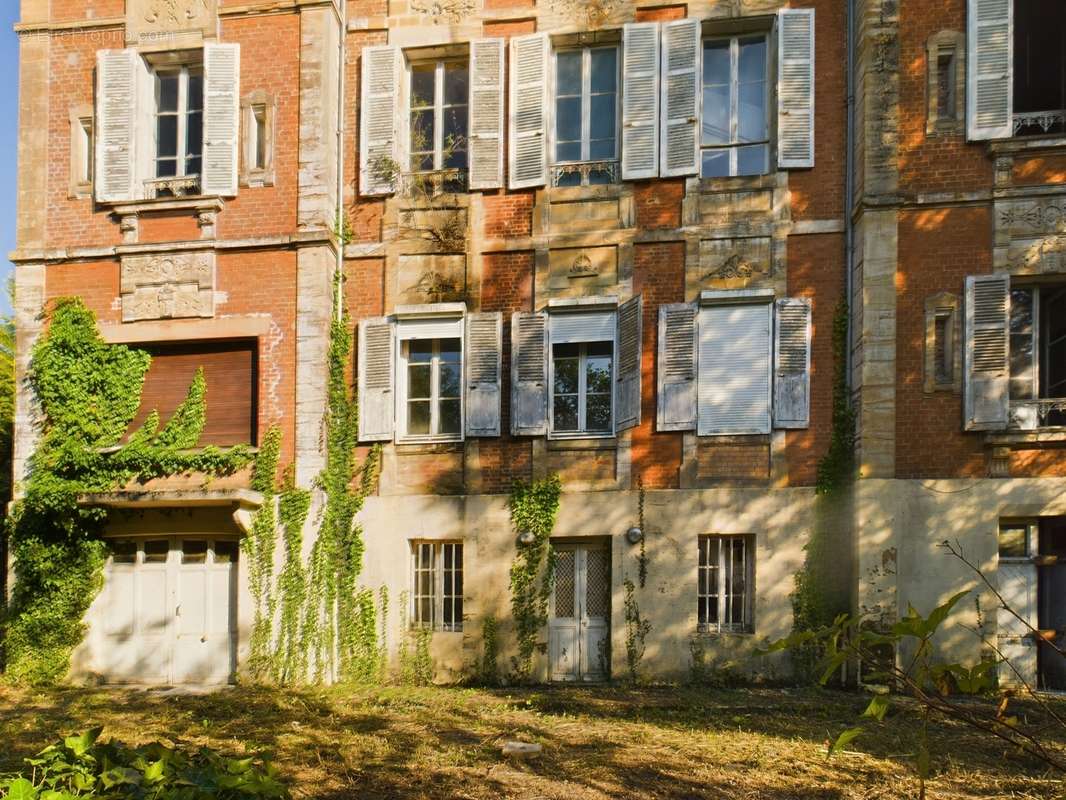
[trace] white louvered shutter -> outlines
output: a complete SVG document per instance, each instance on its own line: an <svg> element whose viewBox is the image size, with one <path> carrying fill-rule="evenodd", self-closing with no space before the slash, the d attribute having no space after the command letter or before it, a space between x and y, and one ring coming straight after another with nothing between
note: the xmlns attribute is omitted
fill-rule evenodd
<svg viewBox="0 0 1066 800"><path fill-rule="evenodd" d="M778 142L778 162L781 169L798 168L813 168L815 160L814 147L815 112L815 9L781 9L779 13Z"/></svg>
<svg viewBox="0 0 1066 800"><path fill-rule="evenodd" d="M469 100L469 121L470 141L468 150L469 162L469 185L471 189L495 189L503 186L504 41L498 38L471 41L471 57Z"/></svg>
<svg viewBox="0 0 1066 800"><path fill-rule="evenodd" d="M967 430L997 430L1006 428L1009 420L1009 340L1010 278L1005 273L983 276L968 277L966 282L965 333L965 426Z"/></svg>
<svg viewBox="0 0 1066 800"><path fill-rule="evenodd" d="M967 130L969 140L986 140L1013 136L1013 0L968 0L967 107Z"/></svg>
<svg viewBox="0 0 1066 800"><path fill-rule="evenodd" d="M495 437L501 434L502 313L497 312L468 314L466 318L466 434L471 437Z"/></svg>
<svg viewBox="0 0 1066 800"><path fill-rule="evenodd" d="M359 441L388 441L393 438L395 410L395 336L394 325L386 318L374 318L361 321L359 325L358 364Z"/></svg>
<svg viewBox="0 0 1066 800"><path fill-rule="evenodd" d="M201 187L204 194L232 197L237 195L238 179L238 162L240 75L240 45L210 43L204 45L204 132Z"/></svg>
<svg viewBox="0 0 1066 800"><path fill-rule="evenodd" d="M692 304L664 304L659 307L657 413L657 430L662 431L687 431L696 429L697 411L697 308Z"/></svg>
<svg viewBox="0 0 1066 800"><path fill-rule="evenodd" d="M617 372L615 406L616 431L623 431L639 426L641 421L641 373L642 349L643 297L639 295L619 306L617 314Z"/></svg>
<svg viewBox="0 0 1066 800"><path fill-rule="evenodd" d="M775 427L781 429L802 429L810 426L811 302L805 299L788 298L777 301L775 320L774 420Z"/></svg>
<svg viewBox="0 0 1066 800"><path fill-rule="evenodd" d="M509 188L514 189L542 186L547 183L547 128L549 113L548 83L547 79L550 60L550 42L547 34L535 34L511 39L510 82L510 131Z"/></svg>
<svg viewBox="0 0 1066 800"><path fill-rule="evenodd" d="M362 78L360 140L360 194L367 196L384 195L394 193L399 171L404 168L398 146L397 123L404 115L398 106L401 74L399 49L391 46L374 46L362 48Z"/></svg>
<svg viewBox="0 0 1066 800"><path fill-rule="evenodd" d="M701 41L700 22L694 18L663 23L662 28L662 89L663 99L661 113L660 174L664 177L698 174L699 169L699 132Z"/></svg>
<svg viewBox="0 0 1066 800"><path fill-rule="evenodd" d="M771 431L770 408L771 368L771 303L756 305L718 305L701 308L699 312L698 383L698 435L724 435L767 434Z"/></svg>
<svg viewBox="0 0 1066 800"><path fill-rule="evenodd" d="M95 198L101 202L114 202L135 199L136 151L134 136L139 99L137 53L133 49L121 50L102 50L97 52L97 91L95 161Z"/></svg>
<svg viewBox="0 0 1066 800"><path fill-rule="evenodd" d="M623 93L622 176L624 180L637 180L657 177L658 173L660 41L659 24L654 23L630 23L625 25L623 36Z"/></svg>
<svg viewBox="0 0 1066 800"><path fill-rule="evenodd" d="M512 317L512 362L511 433L516 436L537 436L547 434L547 400L548 396L547 367L548 329L546 313L517 312Z"/></svg>

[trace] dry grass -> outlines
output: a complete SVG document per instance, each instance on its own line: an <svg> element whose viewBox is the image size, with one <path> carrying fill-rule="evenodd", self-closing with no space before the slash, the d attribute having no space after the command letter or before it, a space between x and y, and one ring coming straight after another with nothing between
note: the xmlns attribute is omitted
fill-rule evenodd
<svg viewBox="0 0 1066 800"><path fill-rule="evenodd" d="M273 759L300 798L502 798L588 800L607 798L892 798L916 798L916 783L908 764L918 720L910 713L896 713L870 735L851 743L852 751L827 760L825 739L852 724L864 705L862 696L824 691L767 689L719 691L667 687L635 690L596 688L482 691L459 689L338 689L300 691L238 688L207 696L166 697L135 690L28 690L0 688L0 772L16 770L22 761L59 735L102 723L108 735L136 744L158 738L208 745L231 753L260 752ZM937 725L933 732L934 762L938 769L929 798L1061 798L1063 787L1036 764L1015 758L1001 747L957 726ZM499 756L499 744L512 737L543 744L543 755L526 763L510 763Z"/></svg>

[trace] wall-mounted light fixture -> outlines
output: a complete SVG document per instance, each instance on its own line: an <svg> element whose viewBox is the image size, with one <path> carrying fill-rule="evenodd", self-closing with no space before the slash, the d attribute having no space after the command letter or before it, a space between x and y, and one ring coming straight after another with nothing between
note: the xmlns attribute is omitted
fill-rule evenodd
<svg viewBox="0 0 1066 800"><path fill-rule="evenodd" d="M518 538L519 544L528 546L533 544L536 540L535 534L531 531L526 530L519 533Z"/></svg>
<svg viewBox="0 0 1066 800"><path fill-rule="evenodd" d="M627 540L631 545L635 545L644 539L644 533L640 527L634 526L627 531L626 536Z"/></svg>

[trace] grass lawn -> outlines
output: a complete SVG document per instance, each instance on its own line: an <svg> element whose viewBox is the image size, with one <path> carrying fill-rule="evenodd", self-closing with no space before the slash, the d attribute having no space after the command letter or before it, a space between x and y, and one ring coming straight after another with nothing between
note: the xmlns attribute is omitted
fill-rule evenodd
<svg viewBox="0 0 1066 800"><path fill-rule="evenodd" d="M273 759L299 798L501 798L587 800L595 798L915 798L918 794L909 759L919 721L911 713L895 713L872 734L851 742L848 752L826 759L826 739L853 724L866 703L860 695L811 690L752 689L729 691L672 688L588 688L497 690L380 688L376 689L273 690L241 687L205 696L167 697L135 690L29 690L0 687L0 772L16 771L23 760L56 738L101 723L106 733L134 745L159 738L209 745L232 754L259 752ZM1062 798L1064 787L1037 764L1019 759L991 741L956 726L937 725L932 733L936 773L929 798ZM541 743L543 755L527 762L508 762L499 754L499 744L513 738Z"/></svg>

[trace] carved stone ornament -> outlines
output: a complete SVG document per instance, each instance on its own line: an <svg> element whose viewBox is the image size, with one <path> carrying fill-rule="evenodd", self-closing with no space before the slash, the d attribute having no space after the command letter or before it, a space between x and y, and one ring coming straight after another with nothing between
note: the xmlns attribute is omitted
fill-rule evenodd
<svg viewBox="0 0 1066 800"><path fill-rule="evenodd" d="M452 23L458 23L473 15L476 9L473 0L410 0L410 8L413 12L429 19L433 24Z"/></svg>
<svg viewBox="0 0 1066 800"><path fill-rule="evenodd" d="M1066 230L1066 204L1056 205L1049 203L1035 203L1008 207L1001 212L1001 224L1014 231L1020 228L1027 228L1037 232L1052 233Z"/></svg>
<svg viewBox="0 0 1066 800"><path fill-rule="evenodd" d="M772 273L771 259L773 246L768 238L742 238L735 239L705 240L701 242L700 259L699 288L723 289L727 290L747 288L769 278Z"/></svg>
<svg viewBox="0 0 1066 800"><path fill-rule="evenodd" d="M570 278L598 277L599 271L594 265L592 261L587 255L583 253L576 258L570 268L568 274Z"/></svg>
<svg viewBox="0 0 1066 800"><path fill-rule="evenodd" d="M431 269L421 275L417 283L407 291L418 293L428 298L434 298L455 293L459 289L455 281L448 278L435 270Z"/></svg>
<svg viewBox="0 0 1066 800"><path fill-rule="evenodd" d="M200 31L209 31L217 26L217 8L218 0L127 0L127 35L129 39L138 40L169 34L176 34Z"/></svg>
<svg viewBox="0 0 1066 800"><path fill-rule="evenodd" d="M128 256L123 259L121 267L121 289L123 322L184 318L213 317L214 309L215 253L200 252L166 255Z"/></svg>

